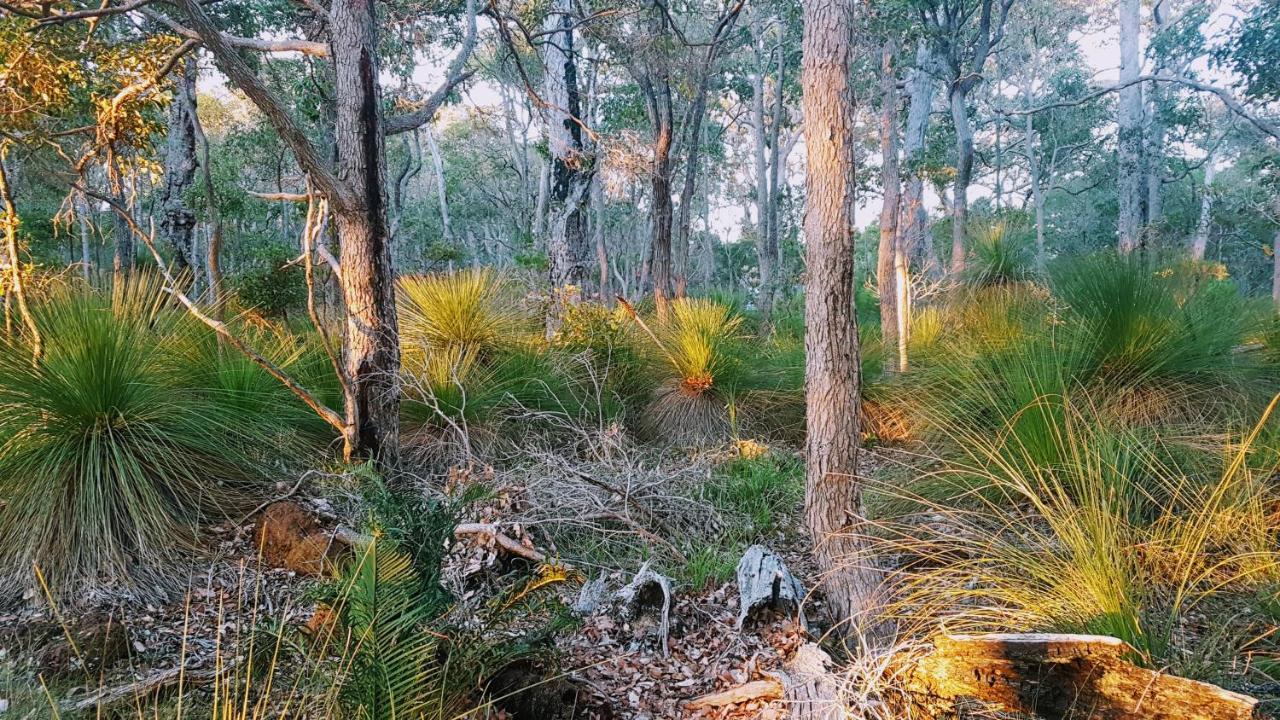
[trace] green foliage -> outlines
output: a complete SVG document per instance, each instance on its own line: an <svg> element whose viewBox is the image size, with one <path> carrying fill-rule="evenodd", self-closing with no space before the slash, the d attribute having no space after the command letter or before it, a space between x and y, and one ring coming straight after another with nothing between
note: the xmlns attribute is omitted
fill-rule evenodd
<svg viewBox="0 0 1280 720"><path fill-rule="evenodd" d="M255 451L297 417L293 402L258 402L257 385L241 367L234 373L192 361L209 342L209 331L172 303L152 278L140 277L112 296L76 289L59 290L32 309L46 338L46 354L35 367L25 343L17 340L0 349L0 492L8 501L0 512L0 549L9 582L30 578L31 563L38 564L58 594L101 582L131 584L162 589L172 584L163 569L203 519L238 510L258 492L266 469ZM272 445L272 453L288 458L289 443Z"/></svg>
<svg viewBox="0 0 1280 720"><path fill-rule="evenodd" d="M714 503L732 516L747 519L746 523L734 526L746 537L753 539L762 538L775 531L803 500L804 465L796 456L772 452L753 458L738 458L718 468L707 488L707 495Z"/></svg>
<svg viewBox="0 0 1280 720"><path fill-rule="evenodd" d="M971 234L973 256L966 270L968 282L979 285L1000 285L1022 281L1029 277L1033 260L1024 229L1004 219L987 222Z"/></svg>
<svg viewBox="0 0 1280 720"><path fill-rule="evenodd" d="M300 307L306 303L306 286L302 267L288 265L291 259L289 251L282 246L273 245L257 252L249 268L232 278L230 284L241 304L269 317L281 317L289 311Z"/></svg>

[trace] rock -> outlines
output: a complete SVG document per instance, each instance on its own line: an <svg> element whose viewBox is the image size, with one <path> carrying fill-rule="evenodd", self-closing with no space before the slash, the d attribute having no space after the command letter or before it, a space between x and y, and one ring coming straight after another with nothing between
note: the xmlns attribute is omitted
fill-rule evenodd
<svg viewBox="0 0 1280 720"><path fill-rule="evenodd" d="M301 505L287 500L270 504L258 518L255 536L260 544L261 558L265 566L286 569L302 575L319 576L333 567L351 549L342 534L324 530L318 520Z"/></svg>
<svg viewBox="0 0 1280 720"><path fill-rule="evenodd" d="M737 578L740 600L737 628L741 630L745 623L756 610L762 607L770 607L788 610L797 614L801 625L806 624L801 604L805 594L805 589L798 579L793 576L779 557L761 545L752 545L744 554L737 567Z"/></svg>

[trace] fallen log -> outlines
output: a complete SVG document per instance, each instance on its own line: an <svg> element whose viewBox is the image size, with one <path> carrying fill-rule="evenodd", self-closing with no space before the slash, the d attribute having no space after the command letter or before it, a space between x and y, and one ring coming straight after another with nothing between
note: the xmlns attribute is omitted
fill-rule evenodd
<svg viewBox="0 0 1280 720"><path fill-rule="evenodd" d="M652 570L646 561L630 583L619 590L616 595L621 602L621 617L628 621L636 620L648 609L656 610L658 635L664 657L669 655L670 614L673 596L672 585L670 579Z"/></svg>
<svg viewBox="0 0 1280 720"><path fill-rule="evenodd" d="M984 635L943 635L933 638L933 649L916 661L906 674L906 687L916 707L932 717L955 717L958 708L978 702L992 709L1053 720L1249 720L1255 717L1256 699L1212 685L1137 666L1131 661L1137 654L1128 644L1112 637L1062 634L992 634Z"/></svg>
<svg viewBox="0 0 1280 720"><path fill-rule="evenodd" d="M689 701L685 705L686 710L721 707L759 700L773 700L782 697L784 688L782 682L776 679L767 679L749 682L723 691L707 694Z"/></svg>
<svg viewBox="0 0 1280 720"><path fill-rule="evenodd" d="M526 546L519 541L503 533L496 524L480 523L462 523L453 528L455 537L460 538L470 535L480 535L490 538L499 547L509 553L520 556L533 562L545 562L546 555L534 548Z"/></svg>

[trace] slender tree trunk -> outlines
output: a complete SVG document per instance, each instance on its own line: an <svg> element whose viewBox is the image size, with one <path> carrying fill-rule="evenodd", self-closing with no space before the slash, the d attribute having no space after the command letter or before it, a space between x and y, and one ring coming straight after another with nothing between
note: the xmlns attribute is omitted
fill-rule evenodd
<svg viewBox="0 0 1280 720"><path fill-rule="evenodd" d="M394 464L398 458L400 389L399 382L400 358L393 269L387 224L385 152L381 114L375 11L372 0L336 0L331 7L332 47L336 77L336 140L338 180L353 190L350 200L334 215L339 242L342 293L346 314L343 354L345 381L346 456L372 458L384 465Z"/></svg>
<svg viewBox="0 0 1280 720"><path fill-rule="evenodd" d="M770 292L770 307L782 294L783 269L779 224L779 211L781 199L781 172L782 168L781 145L781 130L784 112L785 52L780 48L776 55L776 75L773 88L774 93L769 132L769 174L767 207L767 247L772 256L774 270Z"/></svg>
<svg viewBox="0 0 1280 720"><path fill-rule="evenodd" d="M558 330L566 302L573 301L572 294L583 286L588 258L586 219L586 205L591 184L590 163L586 157L581 124L581 102L577 73L572 0L555 0L544 27L550 39L544 46L545 77L543 99L548 105L546 113L552 170L547 250L549 263L549 276L553 301L547 320L548 335Z"/></svg>
<svg viewBox="0 0 1280 720"><path fill-rule="evenodd" d="M185 196L193 183L197 164L195 136L192 119L196 111L195 85L196 81L196 62L194 54L189 54L182 63L180 72L174 73L175 81L174 95L169 110L168 130L164 169L164 184L159 194L160 230L173 251L175 270L182 271L194 266L193 235L197 220L193 211L186 205Z"/></svg>
<svg viewBox="0 0 1280 720"><path fill-rule="evenodd" d="M881 107L880 124L881 178L883 190L883 200L879 219L880 227L876 278L879 295L882 339L887 353L896 353L898 329L898 296L895 269L897 250L899 205L901 184L899 171L897 138L898 128L898 102L897 79L894 61L896 41L885 41L881 51L880 82ZM896 365L896 359L887 358L886 369L891 373Z"/></svg>
<svg viewBox="0 0 1280 720"><path fill-rule="evenodd" d="M608 306L612 307L614 300L610 287L610 264L605 232L606 220L606 207L604 185L600 176L595 174L592 179L590 195L592 212L592 223L591 227L598 267L598 295L601 302Z"/></svg>
<svg viewBox="0 0 1280 720"><path fill-rule="evenodd" d="M909 100L903 148L906 176L902 201L903 211L901 232L908 256L923 255L921 264L926 273L936 276L942 271L931 234L928 230L928 215L924 205L924 180L922 172L926 136L937 82L922 68L929 60L930 52L927 42L921 38L917 46L915 67L911 71L907 84Z"/></svg>
<svg viewBox="0 0 1280 720"><path fill-rule="evenodd" d="M711 230L710 215L710 201L704 194L702 201L702 241L700 245L700 259L699 263L700 275L700 287L704 292L710 289L714 283L716 266L716 258L715 254L716 236Z"/></svg>
<svg viewBox="0 0 1280 720"><path fill-rule="evenodd" d="M806 476L805 513L823 576L822 585L837 623L856 622L859 615L873 606L877 575L867 569L866 546L851 531L863 512L857 468L859 441L859 350L854 298L855 117L853 96L849 83L850 47L855 5L845 0L804 0L804 20L802 86L808 162L804 226L807 272L806 305Z"/></svg>
<svg viewBox="0 0 1280 720"><path fill-rule="evenodd" d="M951 113L956 135L957 164L952 203L952 246L950 262L950 273L955 274L963 273L966 263L967 205L967 193L972 175L974 148L972 130L968 117L967 94L962 86L956 85L952 90L949 97Z"/></svg>
<svg viewBox="0 0 1280 720"><path fill-rule="evenodd" d="M1035 260L1037 270L1041 272L1045 270L1047 262L1045 235L1045 191L1033 115L1028 112L1023 119L1023 143L1028 163L1029 182L1031 187L1035 211ZM1032 38L1027 38L1027 47L1032 63L1032 71L1025 76L1025 81L1021 89L1024 108L1029 109L1033 105L1034 79L1038 76L1039 60L1039 51Z"/></svg>
<svg viewBox="0 0 1280 720"><path fill-rule="evenodd" d="M135 245L132 233L123 219L117 214L113 213L114 220L113 225L114 242L113 265L113 279L114 287L120 288L128 276L132 274L135 263ZM118 192L113 199L124 207L132 209L127 196L122 192Z"/></svg>
<svg viewBox="0 0 1280 720"><path fill-rule="evenodd" d="M1165 134L1165 128L1161 116L1164 103L1164 92L1159 83L1152 82L1147 88L1145 92L1148 96L1146 117L1147 121L1145 155L1144 161L1145 175L1143 181L1146 194L1146 222L1148 226L1155 226L1161 223L1163 212L1163 169ZM1160 35L1167 27L1167 15L1163 0L1157 0L1152 5L1152 25L1153 37ZM1155 68L1155 74L1162 74L1166 69L1160 61Z"/></svg>
<svg viewBox="0 0 1280 720"><path fill-rule="evenodd" d="M756 187L755 198L756 212L755 243L758 263L759 287L757 304L763 323L767 325L771 317L773 280L776 254L769 246L770 231L768 225L769 213L767 209L770 194L768 180L767 148L765 116L765 65L762 58L758 58L760 69L754 79L752 106L753 127L755 131L754 156Z"/></svg>
<svg viewBox="0 0 1280 720"><path fill-rule="evenodd" d="M1139 53L1140 17L1140 0L1119 0L1119 28L1121 57L1120 82L1129 84L1119 91L1118 112L1118 248L1121 253L1129 253L1139 246L1142 228L1141 217L1141 201L1143 189L1142 144L1143 103L1141 85L1135 82L1141 72L1141 58Z"/></svg>
<svg viewBox="0 0 1280 720"><path fill-rule="evenodd" d="M424 128L424 132L431 157L435 175L438 200L441 215L442 237L446 243L452 245L454 241L446 193L446 183L443 162L433 130L429 125Z"/></svg>
<svg viewBox="0 0 1280 720"><path fill-rule="evenodd" d="M1273 272L1272 297L1275 302L1280 303L1280 228L1274 233L1273 240L1273 251L1272 255L1273 261Z"/></svg>
<svg viewBox="0 0 1280 720"><path fill-rule="evenodd" d="M219 316L223 298L222 287L221 255L223 226L212 179L209 143L197 113L191 117L194 137L201 151L200 162L202 182L209 221L205 266L208 289L208 299L215 317Z"/></svg>
<svg viewBox="0 0 1280 720"><path fill-rule="evenodd" d="M1216 174L1213 156L1211 152L1205 162L1204 180L1197 224L1191 244L1191 252L1193 259L1199 261L1204 260L1212 222L1212 212L1213 200L1212 187Z"/></svg>
<svg viewBox="0 0 1280 720"><path fill-rule="evenodd" d="M671 241L672 217L671 184L671 158L672 130L670 122L670 95L664 100L660 98L659 102L666 105L666 120L660 124L654 145L654 155L652 177L652 237L651 246L653 257L650 271L655 295L660 307L665 300L674 296Z"/></svg>
<svg viewBox="0 0 1280 720"><path fill-rule="evenodd" d="M678 298L684 296L687 288L687 277L693 207L701 153L702 134L707 90L707 78L711 72L708 67L702 73L698 92L694 100L694 104L689 113L689 121L684 178L679 205L676 237L673 247L673 259L675 267L675 293Z"/></svg>
<svg viewBox="0 0 1280 720"><path fill-rule="evenodd" d="M91 244L92 232L89 219L90 204L84 193L76 192L74 198L80 238L80 261L82 278L87 285L92 283L93 265L91 251Z"/></svg>
<svg viewBox="0 0 1280 720"><path fill-rule="evenodd" d="M550 190L552 161L543 161L540 166L537 194L535 202L531 241L534 247L546 249L546 232L548 217L548 209Z"/></svg>
<svg viewBox="0 0 1280 720"><path fill-rule="evenodd" d="M10 298L16 301L17 309L32 349L32 362L36 363L40 360L43 350L43 338L28 306L19 250L18 231L20 222L6 166L9 145L0 140L0 211L4 213L0 218L0 226L3 230L9 275L5 297L5 322L6 332L12 332L12 322L10 312Z"/></svg>

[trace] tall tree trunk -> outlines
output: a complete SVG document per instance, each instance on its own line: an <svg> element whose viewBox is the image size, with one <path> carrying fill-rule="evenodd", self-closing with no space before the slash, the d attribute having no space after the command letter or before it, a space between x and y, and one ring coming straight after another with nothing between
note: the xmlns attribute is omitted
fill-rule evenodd
<svg viewBox="0 0 1280 720"><path fill-rule="evenodd" d="M710 68L705 68L701 75L699 87L689 114L689 124L687 131L685 170L679 205L676 236L673 251L675 293L678 298L686 294L693 206L696 189L696 183L702 150L702 129L704 118L708 79Z"/></svg>
<svg viewBox="0 0 1280 720"><path fill-rule="evenodd" d="M545 161L540 164L538 180L538 187L535 202L531 241L534 248L546 249L546 232L548 217L548 209L551 180L551 172L552 162Z"/></svg>
<svg viewBox="0 0 1280 720"><path fill-rule="evenodd" d="M195 265L193 251L193 235L197 219L185 201L185 195L193 184L197 164L195 136L192 119L196 111L195 85L196 81L196 60L194 54L188 54L182 63L180 72L174 74L175 88L169 110L168 129L164 167L164 184L159 194L160 230L173 251L175 270L186 270Z"/></svg>
<svg viewBox="0 0 1280 720"><path fill-rule="evenodd" d="M652 189L652 220L651 241L652 261L650 270L654 293L660 308L665 300L674 296L671 243L672 239L671 163L670 152L673 138L670 120L671 110L669 89L658 103L665 106L665 110L659 110L667 118L659 123L655 140L651 185Z"/></svg>
<svg viewBox="0 0 1280 720"><path fill-rule="evenodd" d="M785 78L785 54L780 47L776 54L776 75L773 88L774 93L769 132L769 173L766 228L767 232L767 247L772 256L774 270L770 292L770 307L781 297L783 277L782 248L780 240L779 219L779 210L781 199L781 168L783 161L781 154L781 128L783 123Z"/></svg>
<svg viewBox="0 0 1280 720"><path fill-rule="evenodd" d="M580 101L573 30L573 5L571 0L555 0L544 29L550 37L544 47L545 74L543 99L547 104L546 112L550 156L552 165L551 188L549 196L549 232L547 245L550 284L553 301L547 320L547 334L557 331L564 312L563 303L570 300L570 287L582 288L588 256L586 225L586 205L591 182L582 134Z"/></svg>
<svg viewBox="0 0 1280 720"><path fill-rule="evenodd" d="M924 272L935 276L941 272L941 267L928 225L928 215L924 203L924 180L922 172L926 136L937 82L922 68L928 63L931 54L927 42L921 38L917 45L916 62L907 82L909 100L903 147L906 176L902 201L903 212L901 232L908 256L921 255Z"/></svg>
<svg viewBox="0 0 1280 720"><path fill-rule="evenodd" d="M765 121L765 64L762 57L757 59L760 69L754 79L752 105L753 126L755 131L754 146L754 158L756 186L755 197L756 212L755 243L758 263L759 287L757 304L763 323L767 325L771 317L773 278L776 254L769 246L768 209L769 195L767 152L767 133Z"/></svg>
<svg viewBox="0 0 1280 720"><path fill-rule="evenodd" d="M609 256L605 233L606 225L606 206L603 180L599 175L595 175L592 179L590 195L592 211L591 215L592 219L591 227L598 267L598 295L601 302L608 306L612 307L614 299L610 286L610 271Z"/></svg>
<svg viewBox="0 0 1280 720"><path fill-rule="evenodd" d="M200 166L207 213L209 218L208 234L205 263L205 270L208 288L208 300L215 316L219 315L223 296L222 288L221 256L223 225L218 207L212 177L209 142L204 132L198 114L193 114L191 118L194 138L200 149Z"/></svg>
<svg viewBox="0 0 1280 720"><path fill-rule="evenodd" d="M1023 117L1023 144L1028 163L1029 181L1032 192L1035 211L1035 261L1037 270L1042 272L1046 269L1047 259L1045 239L1045 188L1043 184L1043 176L1034 124L1034 115L1029 112ZM1033 38L1027 37L1027 47L1032 65L1032 71L1027 73L1021 90L1024 108L1029 110L1033 104L1034 82L1039 70L1039 50Z"/></svg>
<svg viewBox="0 0 1280 720"><path fill-rule="evenodd" d="M1146 196L1146 222L1148 226L1156 226L1161 222L1163 213L1163 170L1165 130L1161 115L1165 101L1164 92L1159 83L1152 82L1147 88L1148 100L1145 158L1144 166L1145 170L1144 181ZM1168 14L1164 5L1164 0L1156 0L1151 7L1153 38L1160 35L1167 27ZM1154 74L1163 74L1167 69L1163 62L1157 62Z"/></svg>
<svg viewBox="0 0 1280 720"><path fill-rule="evenodd" d="M428 124L424 129L428 148L432 161L436 182L436 188L441 216L442 236L445 243L453 245L454 239L450 218L446 190L446 182L442 158L435 137L433 129Z"/></svg>
<svg viewBox="0 0 1280 720"><path fill-rule="evenodd" d="M875 574L868 570L864 544L850 531L862 514L861 489L856 477L859 440L859 351L854 296L855 101L848 81L855 4L846 0L805 0L802 62L803 114L805 119L808 162L804 226L807 272L806 305L806 475L805 514L823 577L822 585L837 623L853 622L871 606L877 584Z"/></svg>
<svg viewBox="0 0 1280 720"><path fill-rule="evenodd" d="M898 293L895 272L895 258L898 248L898 221L901 184L899 170L897 135L898 131L898 102L897 79L894 61L896 42L890 40L885 42L881 50L880 83L881 106L880 125L881 178L883 190L883 201L879 218L880 230L876 278L879 295L882 340L887 354L896 354L898 330ZM897 363L895 358L887 357L884 367L891 373Z"/></svg>
<svg viewBox="0 0 1280 720"><path fill-rule="evenodd" d="M708 197L704 195L702 202L702 241L700 245L700 258L699 262L700 280L700 287L704 292L710 289L714 284L716 265L715 247L716 243L716 235L711 231L710 214L710 203Z"/></svg>
<svg viewBox="0 0 1280 720"><path fill-rule="evenodd" d="M132 272L134 267L136 254L134 238L132 233L124 219L120 217L118 213L113 213L113 220L114 250L112 259L113 277L113 286L117 288L123 287L123 283ZM132 212L132 206L122 189L115 194L113 199L123 207L129 208Z"/></svg>
<svg viewBox="0 0 1280 720"><path fill-rule="evenodd" d="M1273 236L1273 251L1272 255L1273 261L1273 270L1272 297L1275 302L1280 303L1280 229L1277 229Z"/></svg>
<svg viewBox="0 0 1280 720"><path fill-rule="evenodd" d="M971 181L974 155L973 135L968 116L967 93L963 85L958 84L952 87L949 97L951 115L955 129L957 161L951 210L952 220L952 246L950 262L950 273L955 274L963 273L966 263L967 205L967 191Z"/></svg>
<svg viewBox="0 0 1280 720"><path fill-rule="evenodd" d="M336 140L338 180L353 190L348 201L334 215L338 235L343 299L346 311L343 357L345 380L346 455L373 458L384 464L393 464L398 458L400 388L399 379L400 358L395 297L395 276L391 257L387 219L385 150L381 114L375 12L372 0L336 0L332 6L332 48L336 78Z"/></svg>
<svg viewBox="0 0 1280 720"><path fill-rule="evenodd" d="M1212 222L1212 210L1213 200L1212 187L1216 173L1213 154L1211 152L1205 161L1204 179L1198 219L1191 245L1192 258L1198 261L1204 260Z"/></svg>
<svg viewBox="0 0 1280 720"><path fill-rule="evenodd" d="M74 196L75 210L77 218L80 238L80 261L82 278L86 284L92 283L93 267L91 248L92 231L90 225L89 215L91 206L86 196L80 192L76 192Z"/></svg>
<svg viewBox="0 0 1280 720"><path fill-rule="evenodd" d="M1140 0L1119 0L1119 28L1121 57L1120 82L1128 85L1119 91L1117 126L1118 124L1118 248L1121 253L1128 253L1138 247L1142 230L1141 205L1143 190L1142 145L1143 102L1141 85L1135 82L1141 72L1141 58L1139 53L1140 19Z"/></svg>

